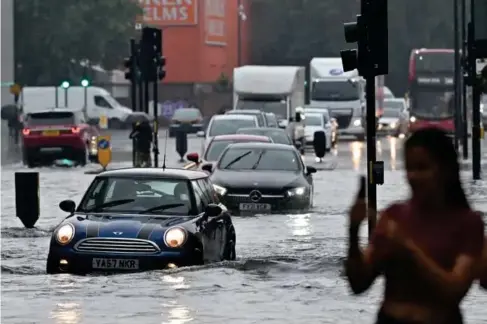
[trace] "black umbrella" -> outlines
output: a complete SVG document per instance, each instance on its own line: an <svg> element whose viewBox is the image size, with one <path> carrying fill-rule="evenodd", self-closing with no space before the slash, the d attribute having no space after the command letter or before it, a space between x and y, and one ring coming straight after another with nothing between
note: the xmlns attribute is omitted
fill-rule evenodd
<svg viewBox="0 0 487 324"><path fill-rule="evenodd" d="M4 120L17 120L20 112L17 106L16 105L8 104L10 105L6 105L2 106L1 111L1 119Z"/></svg>

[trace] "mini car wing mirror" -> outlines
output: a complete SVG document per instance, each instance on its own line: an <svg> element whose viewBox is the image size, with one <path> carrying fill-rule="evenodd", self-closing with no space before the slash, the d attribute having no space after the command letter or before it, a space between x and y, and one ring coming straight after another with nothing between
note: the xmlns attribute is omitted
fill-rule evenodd
<svg viewBox="0 0 487 324"><path fill-rule="evenodd" d="M220 215L223 211L221 207L219 205L215 204L210 204L206 207L205 212L205 217L216 217Z"/></svg>
<svg viewBox="0 0 487 324"><path fill-rule="evenodd" d="M317 172L317 169L315 167L311 166L307 166L306 169L307 170L307 174L312 174Z"/></svg>
<svg viewBox="0 0 487 324"><path fill-rule="evenodd" d="M63 200L65 201L61 201L59 204L60 209L71 214L73 214L75 210L76 206L75 202L71 200Z"/></svg>
<svg viewBox="0 0 487 324"><path fill-rule="evenodd" d="M204 164L201 168L203 168L201 169L208 172L211 173L213 169L213 165L209 163L208 164Z"/></svg>
<svg viewBox="0 0 487 324"><path fill-rule="evenodd" d="M205 137L205 132L203 131L198 131L196 134L197 137Z"/></svg>
<svg viewBox="0 0 487 324"><path fill-rule="evenodd" d="M188 153L186 157L188 161L194 162L195 163L199 163L199 157L198 153Z"/></svg>

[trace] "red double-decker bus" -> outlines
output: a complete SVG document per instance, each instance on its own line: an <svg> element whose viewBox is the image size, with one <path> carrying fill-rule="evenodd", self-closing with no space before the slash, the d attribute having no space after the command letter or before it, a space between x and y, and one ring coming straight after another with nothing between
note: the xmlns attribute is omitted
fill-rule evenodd
<svg viewBox="0 0 487 324"><path fill-rule="evenodd" d="M454 49L413 49L410 56L409 67L409 98L410 120L410 131L433 126L438 127L453 135L455 131L454 112Z"/></svg>

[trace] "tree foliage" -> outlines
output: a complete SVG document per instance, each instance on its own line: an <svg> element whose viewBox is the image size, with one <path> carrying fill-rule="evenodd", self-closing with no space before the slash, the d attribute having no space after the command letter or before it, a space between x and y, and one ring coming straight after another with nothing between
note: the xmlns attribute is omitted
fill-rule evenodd
<svg viewBox="0 0 487 324"><path fill-rule="evenodd" d="M354 47L354 45L345 43L344 38L343 23L355 20L360 11L360 0L254 0L251 7L252 27L251 35L252 43L252 62L256 64L279 65L283 64L308 66L311 57L338 57L341 49ZM389 74L386 78L386 84L398 95L402 95L406 91L407 83L408 59L412 49L425 47L434 48L453 48L453 0L444 1L440 0L389 0Z"/></svg>
<svg viewBox="0 0 487 324"><path fill-rule="evenodd" d="M128 40L135 34L134 25L135 18L141 10L136 1L124 0L33 0L29 1L15 1L15 37L16 78L18 82L31 85L52 85L64 79L79 79L84 72L79 62L87 62L91 65L99 65L109 70L119 66L128 51Z"/></svg>

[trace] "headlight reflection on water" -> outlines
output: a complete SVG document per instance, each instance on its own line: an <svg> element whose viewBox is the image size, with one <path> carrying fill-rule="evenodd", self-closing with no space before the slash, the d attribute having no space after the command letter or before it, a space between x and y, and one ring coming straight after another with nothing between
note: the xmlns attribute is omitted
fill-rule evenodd
<svg viewBox="0 0 487 324"><path fill-rule="evenodd" d="M51 313L51 317L54 321L53 322L57 324L78 324L82 322L82 317L81 306L77 303L58 303L55 308Z"/></svg>
<svg viewBox="0 0 487 324"><path fill-rule="evenodd" d="M310 214L300 214L296 215L289 215L289 219L287 223L291 230L293 236L310 236L312 233L312 229L309 218L310 218Z"/></svg>
<svg viewBox="0 0 487 324"><path fill-rule="evenodd" d="M391 168L392 170L396 170L396 163L397 145L397 140L395 137L391 137L390 139L389 137L390 153L390 160Z"/></svg>
<svg viewBox="0 0 487 324"><path fill-rule="evenodd" d="M184 306L176 305L176 306L170 309L168 318L169 317L167 321L163 321L163 324L181 324L190 322L194 320L190 313L190 310Z"/></svg>
<svg viewBox="0 0 487 324"><path fill-rule="evenodd" d="M364 146L365 145L361 142L353 142L350 144L350 148L352 155L352 159L353 167L355 171L358 171L360 167L361 158L362 154L362 150Z"/></svg>
<svg viewBox="0 0 487 324"><path fill-rule="evenodd" d="M162 277L162 281L167 284L170 284L172 288L178 290L183 289L187 289L191 287L185 282L185 278L183 276L167 275L163 275Z"/></svg>

